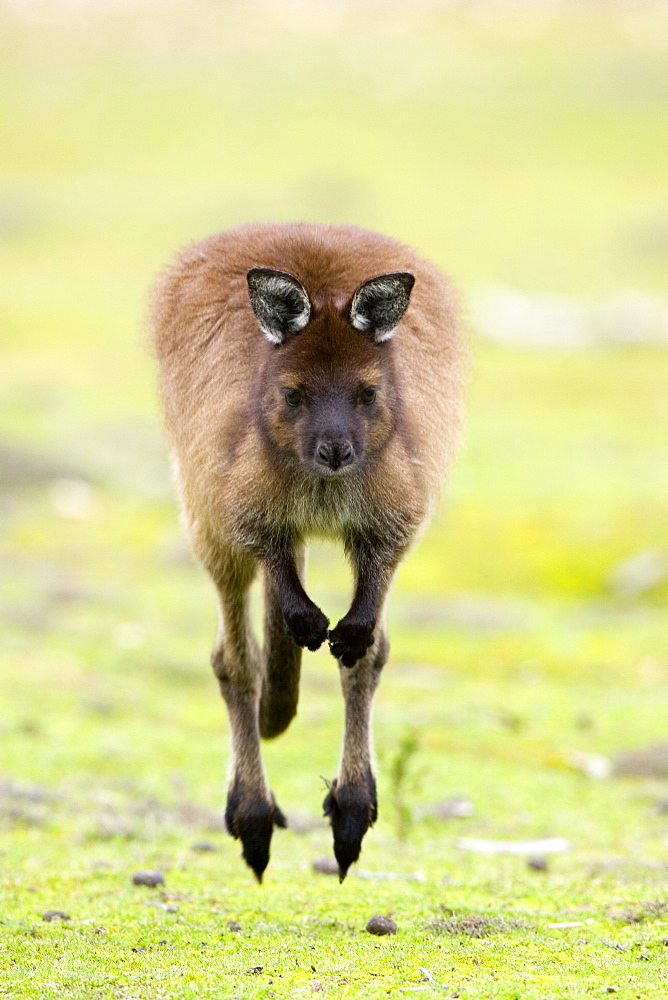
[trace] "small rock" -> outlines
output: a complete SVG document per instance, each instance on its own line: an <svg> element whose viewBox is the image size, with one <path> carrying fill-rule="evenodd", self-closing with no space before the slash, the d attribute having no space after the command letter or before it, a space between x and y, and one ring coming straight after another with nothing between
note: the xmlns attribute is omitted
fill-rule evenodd
<svg viewBox="0 0 668 1000"><path fill-rule="evenodd" d="M537 871L547 871L549 866L546 856L541 855L532 855L527 860L527 866L531 869Z"/></svg>
<svg viewBox="0 0 668 1000"><path fill-rule="evenodd" d="M41 916L44 921L50 922L54 920L61 920L66 921L71 919L70 915L66 912L59 910L48 910Z"/></svg>
<svg viewBox="0 0 668 1000"><path fill-rule="evenodd" d="M571 767L581 772L588 777L597 780L605 780L611 777L613 772L613 763L609 758L601 754L575 750L571 750L567 756L565 762Z"/></svg>
<svg viewBox="0 0 668 1000"><path fill-rule="evenodd" d="M397 924L390 918L383 915L375 915L367 922L366 929L368 933L380 936L397 934Z"/></svg>
<svg viewBox="0 0 668 1000"><path fill-rule="evenodd" d="M179 909L178 905L163 902L156 900L148 900L145 905L153 908L160 909L166 912L171 913L177 913Z"/></svg>
<svg viewBox="0 0 668 1000"><path fill-rule="evenodd" d="M157 870L138 871L133 875L132 880L133 884L151 887L155 887L159 885L164 885L165 881L163 873Z"/></svg>
<svg viewBox="0 0 668 1000"><path fill-rule="evenodd" d="M191 846L191 849L196 852L204 853L209 852L216 852L218 849L218 847L210 841L203 840L194 842Z"/></svg>
<svg viewBox="0 0 668 1000"><path fill-rule="evenodd" d="M494 840L483 838L460 838L455 842L455 846L463 850L484 854L504 854L525 855L529 856L540 853L557 853L569 850L571 845L565 838L555 836L523 841Z"/></svg>
<svg viewBox="0 0 668 1000"><path fill-rule="evenodd" d="M462 818L468 818L474 815L475 809L473 802L462 796L453 796L434 806L434 813L439 819Z"/></svg>
<svg viewBox="0 0 668 1000"><path fill-rule="evenodd" d="M339 876L339 867L335 858L330 856L326 856L315 859L312 864L312 870L319 874Z"/></svg>

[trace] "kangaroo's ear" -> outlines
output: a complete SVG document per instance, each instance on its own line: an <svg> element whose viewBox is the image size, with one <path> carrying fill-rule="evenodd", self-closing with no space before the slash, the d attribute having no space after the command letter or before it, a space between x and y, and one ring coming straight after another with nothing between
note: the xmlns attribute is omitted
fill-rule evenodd
<svg viewBox="0 0 668 1000"><path fill-rule="evenodd" d="M415 281L414 276L408 272L392 272L372 278L364 282L354 294L350 308L349 318L351 323L356 329L369 335L377 344L389 340L393 335L408 306L411 292Z"/></svg>
<svg viewBox="0 0 668 1000"><path fill-rule="evenodd" d="M310 319L311 307L308 295L300 281L289 273L270 268L254 267L247 274L251 307L265 336L272 344L282 344L287 337L303 329Z"/></svg>

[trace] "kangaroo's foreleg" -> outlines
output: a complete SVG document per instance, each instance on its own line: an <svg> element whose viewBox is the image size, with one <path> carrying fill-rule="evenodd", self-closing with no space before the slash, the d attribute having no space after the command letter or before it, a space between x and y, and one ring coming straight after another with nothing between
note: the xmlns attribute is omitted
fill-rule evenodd
<svg viewBox="0 0 668 1000"><path fill-rule="evenodd" d="M260 752L259 706L263 680L262 659L251 630L248 606L248 591L255 572L255 565L251 560L228 552L218 563L214 577L219 598L219 630L212 656L212 665L226 704L229 718L231 754L227 804L225 816L229 833L242 841L242 855L260 882L269 859L270 845L274 826L284 827L286 822L268 785Z"/></svg>
<svg viewBox="0 0 668 1000"><path fill-rule="evenodd" d="M393 545L386 540L373 537L351 534L345 538L345 548L353 564L355 576L355 587L351 606L346 614L328 634L330 651L344 666L352 667L365 656L367 651L374 644L374 630L393 575L405 549L405 545Z"/></svg>
<svg viewBox="0 0 668 1000"><path fill-rule="evenodd" d="M297 564L299 559L300 545L293 539L283 539L280 544L275 540L262 557L271 594L282 613L286 632L297 646L306 647L313 651L319 648L327 638L329 621L323 613L307 595L302 584Z"/></svg>

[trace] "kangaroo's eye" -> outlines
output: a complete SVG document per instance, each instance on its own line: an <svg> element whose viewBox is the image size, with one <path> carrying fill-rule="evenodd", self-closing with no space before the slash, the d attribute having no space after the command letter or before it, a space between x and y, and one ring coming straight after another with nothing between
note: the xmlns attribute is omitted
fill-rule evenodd
<svg viewBox="0 0 668 1000"><path fill-rule="evenodd" d="M286 401L290 406L295 407L299 406L303 400L303 395L298 389L288 389L283 391Z"/></svg>
<svg viewBox="0 0 668 1000"><path fill-rule="evenodd" d="M376 396L376 391L374 387L369 386L362 390L360 394L360 399L362 403L366 404L370 404L375 400Z"/></svg>

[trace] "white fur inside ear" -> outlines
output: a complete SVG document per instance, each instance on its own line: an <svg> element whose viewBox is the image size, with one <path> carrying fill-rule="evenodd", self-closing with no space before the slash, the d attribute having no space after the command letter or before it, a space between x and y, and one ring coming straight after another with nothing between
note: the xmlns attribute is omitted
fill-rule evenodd
<svg viewBox="0 0 668 1000"><path fill-rule="evenodd" d="M307 297L305 300L304 310L300 313L292 318L289 323L289 330L292 334L298 332L305 328L309 321L310 317L310 303Z"/></svg>
<svg viewBox="0 0 668 1000"><path fill-rule="evenodd" d="M278 345L282 343L282 336L275 333L270 329L266 327L261 323L259 323L261 331L269 342L275 345Z"/></svg>
<svg viewBox="0 0 668 1000"><path fill-rule="evenodd" d="M408 272L394 272L380 275L365 282L355 292L350 306L349 321L354 328L372 338L375 343L383 343L392 338L408 306L411 292L414 282L414 276Z"/></svg>
<svg viewBox="0 0 668 1000"><path fill-rule="evenodd" d="M370 321L366 316L355 311L356 304L354 300L351 310L351 322L353 327L359 331L364 332L370 328Z"/></svg>
<svg viewBox="0 0 668 1000"><path fill-rule="evenodd" d="M306 310L290 320L287 325L287 332L291 334L296 333L305 328L309 321L310 317L310 307ZM271 328L258 321L261 329L267 339L273 344L281 344L285 336L276 332Z"/></svg>
<svg viewBox="0 0 668 1000"><path fill-rule="evenodd" d="M390 329L382 332L376 332L373 338L376 343L381 343L385 342L389 340L393 337L397 329L398 328L394 327Z"/></svg>
<svg viewBox="0 0 668 1000"><path fill-rule="evenodd" d="M253 268L247 274L251 305L261 330L269 342L276 345L282 344L287 336L301 331L309 322L311 310L309 297L302 285L294 276L269 268Z"/></svg>

